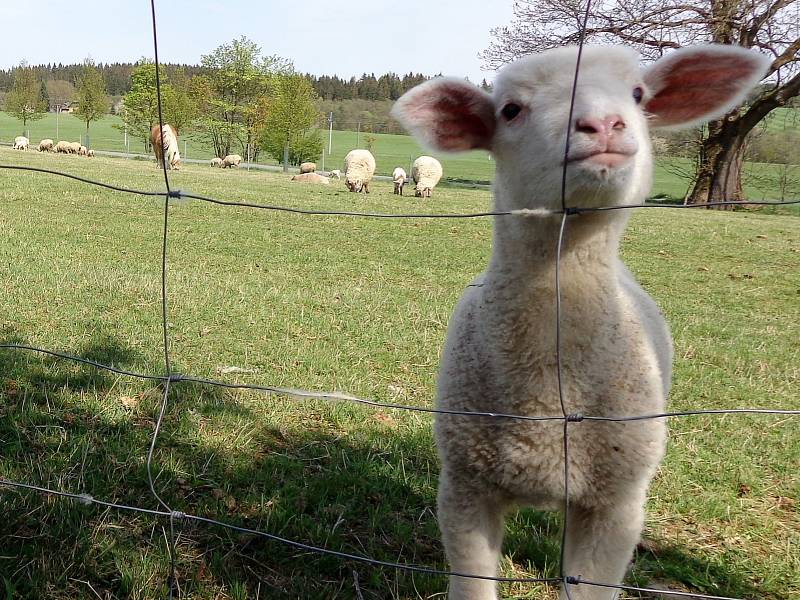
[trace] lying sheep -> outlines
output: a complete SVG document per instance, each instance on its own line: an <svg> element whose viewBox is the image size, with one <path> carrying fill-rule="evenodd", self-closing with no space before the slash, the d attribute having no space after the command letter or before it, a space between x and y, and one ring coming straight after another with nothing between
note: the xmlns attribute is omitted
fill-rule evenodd
<svg viewBox="0 0 800 600"><path fill-rule="evenodd" d="M297 175L292 176L291 181L295 181L300 182L318 184L324 184L326 185L330 183L329 178L315 173L302 173Z"/></svg>
<svg viewBox="0 0 800 600"><path fill-rule="evenodd" d="M222 159L218 157L213 157L210 162L210 166L222 168L223 164L223 160Z"/></svg>
<svg viewBox="0 0 800 600"><path fill-rule="evenodd" d="M24 136L18 136L14 138L13 150L20 150L27 151L29 147L29 139Z"/></svg>
<svg viewBox="0 0 800 600"><path fill-rule="evenodd" d="M658 308L617 256L630 211L616 210L563 216L561 192L562 169L566 169L565 206L573 209L642 203L651 186L652 160L647 126L686 127L722 115L738 105L767 70L769 58L734 46L709 45L675 50L640 71L637 52L625 47L585 47L575 93L574 116L569 122L570 96L577 52L572 46L525 57L499 71L491 95L458 78L437 78L412 89L397 102L392 114L426 145L440 151L490 150L495 161L494 210L521 212L495 218L491 260L485 272L465 291L450 322L438 380L437 405L440 409L538 416L562 415L556 367L556 268L560 274L561 321L560 336L564 411L572 420L533 421L438 414L434 428L442 465L438 493L438 518L451 569L456 572L496 577L503 534L504 513L516 503L559 509L565 502L564 427L569 427L569 512L566 521L563 573L586 580L619 584L641 532L647 488L664 452L666 433L664 418L622 422L581 421L583 416L633 417L663 412L670 383L672 347L668 328ZM494 581L451 576L449 599L495 600ZM619 590L569 582L560 597L576 600L612 600ZM567 219L560 263L555 262L562 219ZM564 139L570 134L569 154L564 164Z"/></svg>
<svg viewBox="0 0 800 600"><path fill-rule="evenodd" d="M38 152L52 152L54 147L54 143L52 139L42 139L38 146Z"/></svg>
<svg viewBox="0 0 800 600"><path fill-rule="evenodd" d="M336 169L329 172L328 175L331 178L340 179L341 177L341 171L337 169Z"/></svg>
<svg viewBox="0 0 800 600"><path fill-rule="evenodd" d="M441 163L435 158L428 156L420 156L412 163L412 178L416 184L415 193L415 197L431 197L432 190L440 180L443 173Z"/></svg>
<svg viewBox="0 0 800 600"><path fill-rule="evenodd" d="M311 173L316 172L316 164L312 162L304 162L300 164L300 174Z"/></svg>
<svg viewBox="0 0 800 600"><path fill-rule="evenodd" d="M233 155L228 155L224 157L223 161L222 168L239 167L240 162L242 161L242 157L237 154L231 154Z"/></svg>
<svg viewBox="0 0 800 600"><path fill-rule="evenodd" d="M404 169L400 167L396 167L393 171L392 175L392 179L394 183L394 194L403 196L403 189L404 185L407 180L407 175Z"/></svg>
<svg viewBox="0 0 800 600"><path fill-rule="evenodd" d="M344 167L346 185L351 192L360 192L369 193L368 185L372 178L375 171L376 165L374 157L368 150L362 149L356 149L351 151L346 155Z"/></svg>

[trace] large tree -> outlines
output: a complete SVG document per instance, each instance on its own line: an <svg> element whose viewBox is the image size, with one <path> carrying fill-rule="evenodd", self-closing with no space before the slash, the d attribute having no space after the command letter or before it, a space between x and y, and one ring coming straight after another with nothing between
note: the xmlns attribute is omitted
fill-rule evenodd
<svg viewBox="0 0 800 600"><path fill-rule="evenodd" d="M263 128L262 145L273 157L283 161L284 171L288 170L288 162L296 163L306 160L316 159L321 153L322 143L319 133L312 129L323 118L317 107L318 97L311 84L305 77L295 74L275 74L270 79L269 100L266 107L266 117Z"/></svg>
<svg viewBox="0 0 800 600"><path fill-rule="evenodd" d="M746 106L708 124L700 144L697 174L687 198L689 203L703 203L727 200L745 200L741 183L741 166L748 133L774 109L785 105L800 92L800 5L797 0L596 0L590 8L585 38L599 42L626 43L637 47L649 61L670 50L693 44L710 42L743 46L770 55L772 63L763 84ZM508 26L493 29L494 42L481 55L487 66L495 68L524 54L578 42L586 4L584 0L517 0L514 5L515 20Z"/></svg>
<svg viewBox="0 0 800 600"><path fill-rule="evenodd" d="M43 118L48 108L42 94L42 83L35 69L23 63L18 67L14 69L14 81L12 89L5 95L4 110L23 123L23 133L29 121L34 121Z"/></svg>
<svg viewBox="0 0 800 600"><path fill-rule="evenodd" d="M88 140L90 123L98 120L108 113L109 105L105 83L101 74L90 59L86 59L80 72L76 79L76 94L78 101L78 109L72 114L86 123L86 135Z"/></svg>

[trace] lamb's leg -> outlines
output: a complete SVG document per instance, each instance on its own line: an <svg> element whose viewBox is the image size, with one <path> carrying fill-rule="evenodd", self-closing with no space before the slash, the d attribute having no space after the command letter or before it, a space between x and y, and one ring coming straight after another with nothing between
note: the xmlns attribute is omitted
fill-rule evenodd
<svg viewBox="0 0 800 600"><path fill-rule="evenodd" d="M443 469L440 479L438 499L438 519L450 567L453 572L496 577L503 535L504 519L504 506L493 498L476 494L474 490L461 489L457 481L447 475ZM451 576L448 598L452 600L496 600L496 581Z"/></svg>
<svg viewBox="0 0 800 600"><path fill-rule="evenodd" d="M565 574L586 580L614 584L621 583L644 524L644 494L634 494L615 503L599 507L574 506L570 508L565 551ZM569 586L569 598L562 588L560 600L613 600L618 597L619 590L579 584Z"/></svg>

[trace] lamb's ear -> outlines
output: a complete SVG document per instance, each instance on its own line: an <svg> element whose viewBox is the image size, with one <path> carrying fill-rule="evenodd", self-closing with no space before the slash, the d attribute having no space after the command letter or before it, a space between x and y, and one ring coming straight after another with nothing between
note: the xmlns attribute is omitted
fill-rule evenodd
<svg viewBox="0 0 800 600"><path fill-rule="evenodd" d="M644 72L644 82L652 96L644 107L654 118L651 127L688 127L723 115L742 102L750 91L766 74L771 60L761 54L739 47L723 45L707 45L680 49L661 58Z"/></svg>
<svg viewBox="0 0 800 600"><path fill-rule="evenodd" d="M447 151L461 151L480 148L489 150L496 126L494 107L491 96L466 81L454 78L436 78L420 85L407 92L396 103L392 110L392 115L413 135L424 144L436 150Z"/></svg>

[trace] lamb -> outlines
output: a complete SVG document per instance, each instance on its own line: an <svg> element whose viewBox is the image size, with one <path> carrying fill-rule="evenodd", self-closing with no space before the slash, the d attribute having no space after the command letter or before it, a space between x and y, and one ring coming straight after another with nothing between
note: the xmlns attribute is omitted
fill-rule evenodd
<svg viewBox="0 0 800 600"><path fill-rule="evenodd" d="M368 185L374 174L376 165L374 157L370 151L365 149L353 149L345 157L344 169L345 173L345 182L350 192L360 192L369 193Z"/></svg>
<svg viewBox="0 0 800 600"><path fill-rule="evenodd" d="M89 157L94 157L95 155L95 151L92 149L88 149L86 153L86 156Z"/></svg>
<svg viewBox="0 0 800 600"><path fill-rule="evenodd" d="M291 181L303 182L306 183L321 184L328 185L330 182L329 178L315 173L303 173L296 175L292 176Z"/></svg>
<svg viewBox="0 0 800 600"><path fill-rule="evenodd" d="M415 197L431 197L432 190L440 180L443 173L441 163L436 159L429 156L420 156L412 163L412 177L416 185L415 192Z"/></svg>
<svg viewBox="0 0 800 600"><path fill-rule="evenodd" d="M86 156L88 152L88 150L85 146L81 145L79 145L79 148L77 153L82 156Z"/></svg>
<svg viewBox="0 0 800 600"><path fill-rule="evenodd" d="M38 146L38 152L52 152L54 147L54 143L52 139L42 139Z"/></svg>
<svg viewBox="0 0 800 600"><path fill-rule="evenodd" d="M407 179L407 175L404 169L400 167L397 167L393 170L392 177L394 184L394 194L403 196L403 187Z"/></svg>
<svg viewBox="0 0 800 600"><path fill-rule="evenodd" d="M223 160L222 168L239 167L240 162L242 161L242 157L236 153L231 155L226 155Z"/></svg>
<svg viewBox="0 0 800 600"><path fill-rule="evenodd" d="M562 415L556 374L555 301L556 250L562 218L567 219L560 264L562 373L566 415L636 416L663 412L670 384L672 345L668 327L658 308L617 255L630 210L562 214L561 178L566 167L565 207L575 208L641 204L651 186L652 160L647 127L688 127L725 113L739 104L766 72L769 58L734 46L710 45L677 49L640 71L637 52L623 46L585 47L575 94L574 117L567 122L577 50L572 46L525 57L499 71L491 96L459 78L436 78L409 91L397 102L392 114L421 141L440 151L490 150L495 162L494 204L497 211L519 211L511 215L495 217L492 256L484 273L464 292L450 321L439 373L436 405L441 409L529 415ZM452 571L495 577L502 543L504 513L516 503L554 510L564 506L564 426L569 426L569 510L564 552L564 573L585 580L619 584L642 529L647 488L665 450L666 426L663 419L615 422L528 421L438 414L434 425L441 465L437 516ZM489 580L450 576L450 600L495 600L496 584ZM560 597L576 600L612 600L618 590L570 582ZM570 134L570 150L564 166L565 138Z"/></svg>
<svg viewBox="0 0 800 600"><path fill-rule="evenodd" d="M337 169L334 169L328 173L328 177L332 178L341 179L341 171Z"/></svg>
<svg viewBox="0 0 800 600"><path fill-rule="evenodd" d="M13 150L21 150L26 151L29 147L29 139L24 136L18 136L14 138Z"/></svg>
<svg viewBox="0 0 800 600"><path fill-rule="evenodd" d="M300 174L310 173L314 173L316 170L316 164L312 162L303 162L300 166Z"/></svg>
<svg viewBox="0 0 800 600"><path fill-rule="evenodd" d="M223 164L223 162L222 158L216 157L215 157L211 159L210 164L213 167L217 167L222 168Z"/></svg>

